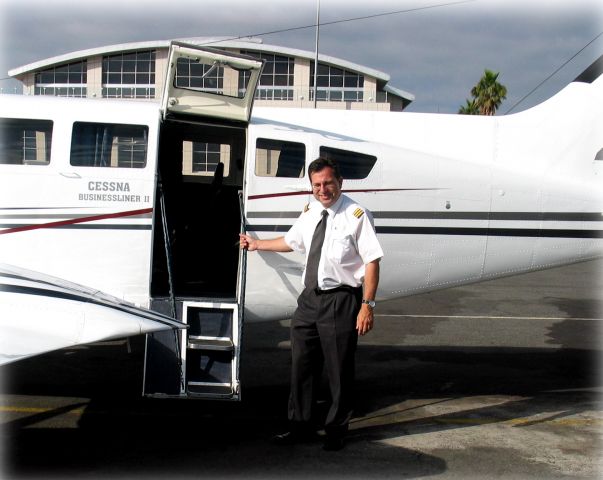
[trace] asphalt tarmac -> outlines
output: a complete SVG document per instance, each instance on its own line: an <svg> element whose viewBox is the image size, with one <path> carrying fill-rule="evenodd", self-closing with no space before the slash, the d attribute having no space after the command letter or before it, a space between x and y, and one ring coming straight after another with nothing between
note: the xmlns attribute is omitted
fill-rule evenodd
<svg viewBox="0 0 603 480"><path fill-rule="evenodd" d="M2 452L2 478L346 478L422 478L465 479L600 478L603 468L601 452L602 412L601 346L603 261L590 262L426 294L377 305L376 329L361 339L357 357L357 405L345 449L338 452L324 452L319 441L285 448L269 442L285 425L289 367L288 321L246 325L242 359L242 403L140 398L143 343L141 338L62 350L1 368L0 374L4 381L0 396Z"/></svg>

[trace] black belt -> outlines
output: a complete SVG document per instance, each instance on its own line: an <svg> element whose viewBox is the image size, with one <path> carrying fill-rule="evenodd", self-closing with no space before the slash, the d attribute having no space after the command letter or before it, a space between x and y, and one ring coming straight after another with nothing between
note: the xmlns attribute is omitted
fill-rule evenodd
<svg viewBox="0 0 603 480"><path fill-rule="evenodd" d="M342 285L331 289L322 290L318 288L315 288L314 291L317 295L328 294L340 292L346 292L354 294L358 294L362 292L362 287L354 287L346 285Z"/></svg>

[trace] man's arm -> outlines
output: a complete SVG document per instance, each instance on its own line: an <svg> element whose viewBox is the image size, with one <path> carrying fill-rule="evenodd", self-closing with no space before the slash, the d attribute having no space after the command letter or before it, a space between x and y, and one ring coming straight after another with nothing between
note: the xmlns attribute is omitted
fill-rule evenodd
<svg viewBox="0 0 603 480"><path fill-rule="evenodd" d="M376 293L379 281L380 263L379 265L380 258L369 263L365 267L365 273L363 293L363 299L368 300L374 300ZM359 335L363 335L367 333L372 329L374 320L373 309L367 304L362 303L357 319L357 323L356 328Z"/></svg>
<svg viewBox="0 0 603 480"><path fill-rule="evenodd" d="M271 239L261 240L262 239L257 239L245 234L240 234L240 248L252 251L258 250L261 251L290 252L293 250L285 243L284 236Z"/></svg>

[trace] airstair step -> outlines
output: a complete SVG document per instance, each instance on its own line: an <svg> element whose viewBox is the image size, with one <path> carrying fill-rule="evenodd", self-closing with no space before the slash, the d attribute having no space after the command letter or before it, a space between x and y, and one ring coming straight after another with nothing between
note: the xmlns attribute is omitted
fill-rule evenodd
<svg viewBox="0 0 603 480"><path fill-rule="evenodd" d="M229 384L210 384L203 382L191 382L187 382L188 394L192 396L198 395L204 397L229 398L233 396L233 387Z"/></svg>
<svg viewBox="0 0 603 480"><path fill-rule="evenodd" d="M232 340L228 338L211 338L199 336L195 336L189 335L187 345L189 349L202 350L227 351L231 351L235 348Z"/></svg>

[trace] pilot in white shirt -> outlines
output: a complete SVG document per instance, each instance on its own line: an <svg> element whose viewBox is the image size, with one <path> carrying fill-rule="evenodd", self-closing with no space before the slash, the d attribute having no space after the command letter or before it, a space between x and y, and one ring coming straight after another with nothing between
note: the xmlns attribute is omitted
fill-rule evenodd
<svg viewBox="0 0 603 480"><path fill-rule="evenodd" d="M315 417L316 389L324 367L328 376L331 405L323 425L327 435L323 448L327 450L339 450L344 446L343 439L353 412L353 389L355 365L355 354L358 337L367 333L373 328L375 299L379 278L379 262L383 253L376 236L371 213L342 194L343 179L335 162L324 158L319 158L310 164L308 171L314 197L317 201L308 206L285 236L264 240L241 234L240 239L241 247L250 251L259 250L286 252L296 250L306 253L306 266L303 277L305 287L298 299L298 306L291 320L291 350L292 354L291 385L288 413L290 430L274 437L275 443L287 445L312 439L323 422Z"/></svg>

